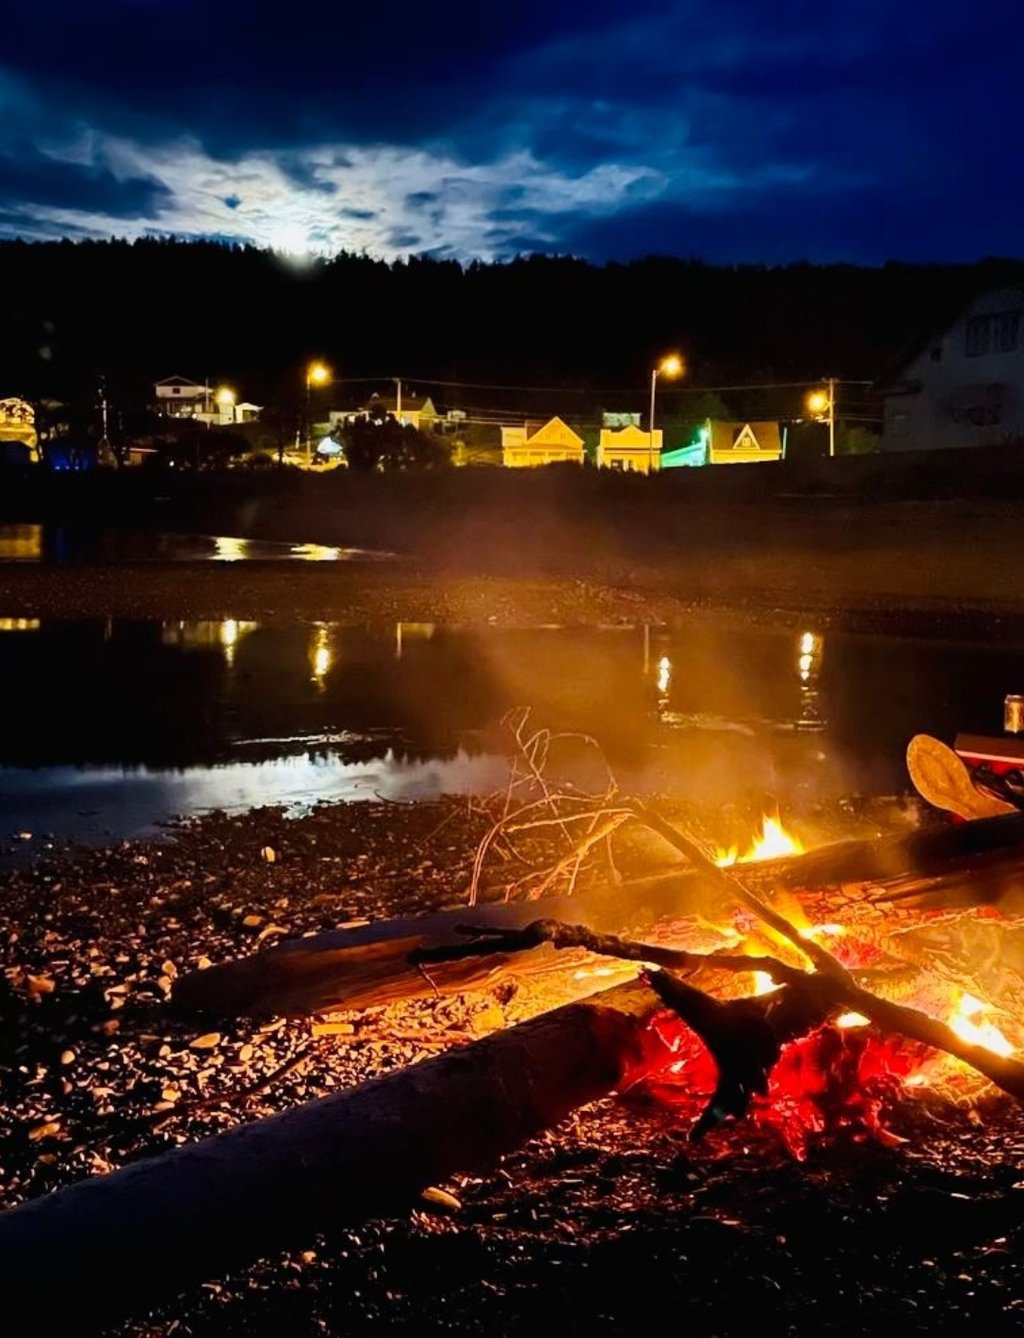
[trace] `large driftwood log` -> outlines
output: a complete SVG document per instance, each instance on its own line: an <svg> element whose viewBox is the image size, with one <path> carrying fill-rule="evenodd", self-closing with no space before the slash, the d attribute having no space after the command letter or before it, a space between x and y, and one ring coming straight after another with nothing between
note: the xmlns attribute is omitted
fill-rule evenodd
<svg viewBox="0 0 1024 1338"><path fill-rule="evenodd" d="M632 983L560 1009L429 1061L104 1176L95 1177L0 1215L0 1253L4 1266L4 1303L9 1315L30 1315L36 1332L81 1334L280 1248L305 1242L318 1230L410 1208L422 1189L455 1173L485 1166L573 1111L640 1076L666 1054L649 1020L661 1005L649 988Z"/></svg>
<svg viewBox="0 0 1024 1338"><path fill-rule="evenodd" d="M609 889L598 895L491 904L317 934L181 977L172 997L180 1009L228 1016L305 1015L337 1009L356 1009L434 994L490 987L509 974L520 976L552 968L552 954L545 946L515 959L500 955L438 964L427 973L410 964L410 954L451 942L456 926L466 920L494 929L519 929L537 918L583 920L594 930L630 934L707 907L719 893L707 873L680 864L680 871ZM1024 815L1015 814L878 841L852 841L824 847L803 855L744 867L745 878L765 887L815 891L847 884L868 884L902 898L918 894L934 901L1008 902L1024 893Z"/></svg>

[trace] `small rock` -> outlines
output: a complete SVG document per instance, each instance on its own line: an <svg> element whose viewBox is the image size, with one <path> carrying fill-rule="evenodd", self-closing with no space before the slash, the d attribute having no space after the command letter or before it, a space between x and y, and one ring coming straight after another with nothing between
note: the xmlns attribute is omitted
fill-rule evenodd
<svg viewBox="0 0 1024 1338"><path fill-rule="evenodd" d="M31 1141L39 1141L45 1138L52 1137L59 1133L60 1129L60 1123L59 1119L53 1119L38 1125L31 1129L29 1133L29 1137Z"/></svg>
<svg viewBox="0 0 1024 1338"><path fill-rule="evenodd" d="M426 1188L421 1192L420 1201L429 1209L446 1213L454 1213L460 1211L462 1206L460 1201L447 1191L432 1186Z"/></svg>
<svg viewBox="0 0 1024 1338"><path fill-rule="evenodd" d="M60 1063L65 1066L72 1064L76 1058L76 1052L72 1049L66 1049L62 1051L60 1058Z"/></svg>
<svg viewBox="0 0 1024 1338"><path fill-rule="evenodd" d="M324 1021L314 1021L311 1026L311 1034L315 1037L350 1035L354 1034L355 1028L353 1024L346 1022Z"/></svg>
<svg viewBox="0 0 1024 1338"><path fill-rule="evenodd" d="M257 914L251 914L244 917L241 924L246 928L255 928L260 926L263 922L263 917Z"/></svg>
<svg viewBox="0 0 1024 1338"><path fill-rule="evenodd" d="M274 848L270 846L266 846L261 849L261 858L265 863L272 864L276 862L276 852Z"/></svg>
<svg viewBox="0 0 1024 1338"><path fill-rule="evenodd" d="M161 969L162 975L166 976L173 980L178 974L176 966L173 962L168 960L163 963Z"/></svg>
<svg viewBox="0 0 1024 1338"><path fill-rule="evenodd" d="M498 1005L492 1005L472 1015L470 1022L470 1026L473 1032L479 1035L484 1035L504 1028L506 1021L504 1012Z"/></svg>
<svg viewBox="0 0 1024 1338"><path fill-rule="evenodd" d="M199 1036L190 1042L190 1048L194 1050L207 1050L212 1049L219 1045L221 1040L221 1034L217 1032L212 1032Z"/></svg>

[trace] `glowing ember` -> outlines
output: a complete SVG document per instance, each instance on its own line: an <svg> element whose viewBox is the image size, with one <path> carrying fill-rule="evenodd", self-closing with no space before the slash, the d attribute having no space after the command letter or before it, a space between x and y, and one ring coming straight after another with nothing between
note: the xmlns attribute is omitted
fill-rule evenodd
<svg viewBox="0 0 1024 1338"><path fill-rule="evenodd" d="M972 995L963 992L947 1023L961 1039L987 1049L1000 1056L1008 1057L1014 1053L1014 1047L993 1022L984 1020L982 1015L988 1010L986 1004Z"/></svg>
<svg viewBox="0 0 1024 1338"><path fill-rule="evenodd" d="M863 1014L849 1009L809 1034L782 1046L782 1055L769 1074L767 1094L752 1098L748 1121L777 1135L795 1157L804 1157L813 1142L841 1137L857 1141L870 1138L891 1146L902 1141L884 1122L912 1097L970 1102L979 1097L988 1084L972 1066L899 1035L886 1035ZM718 1079L714 1061L697 1037L676 1019L663 1020L657 1029L670 1054L668 1062L649 1071L642 1089L692 1121L702 1113ZM826 918L835 903L815 898L820 920L812 924L808 905L777 884L766 896L775 910L804 938L824 947L851 972L892 970L873 925L866 920L843 923ZM936 1017L944 1017L960 1039L1006 1058L1018 1053L1017 1034L1007 1022L1013 1041L994 1023L999 1011L983 1000L935 980L922 983L918 998L899 1001ZM727 923L714 927L729 949L755 958L767 954L813 971L789 940L741 909ZM719 868L801 854L804 846L774 817L765 817L743 854L739 845L716 852ZM767 973L752 970L758 963L752 960L750 976L735 975L735 995L767 996L779 988ZM893 987L902 990L902 981L896 971Z"/></svg>
<svg viewBox="0 0 1024 1338"><path fill-rule="evenodd" d="M761 834L755 839L750 849L741 856L737 847L717 852L716 861L719 867L727 867L737 863L749 863L800 854L805 851L802 843L786 831L779 820L766 815L762 820Z"/></svg>

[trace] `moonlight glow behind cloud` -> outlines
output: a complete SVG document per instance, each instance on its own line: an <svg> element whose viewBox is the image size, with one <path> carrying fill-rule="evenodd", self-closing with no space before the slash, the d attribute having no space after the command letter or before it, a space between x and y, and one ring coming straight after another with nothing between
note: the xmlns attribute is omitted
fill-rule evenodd
<svg viewBox="0 0 1024 1338"><path fill-rule="evenodd" d="M1021 108L1016 75L1022 48L1019 26L996 0L981 0L968 13L949 3L861 4L688 0L667 5L523 3L509 13L452 3L426 13L394 0L355 17L319 0L272 25L235 0L96 0L90 7L16 2L0 68L0 235L36 238L171 234L241 239L291 252L361 250L390 257L418 253L494 259L529 250L569 250L601 258L662 250L724 260L960 258L1019 251Z"/></svg>

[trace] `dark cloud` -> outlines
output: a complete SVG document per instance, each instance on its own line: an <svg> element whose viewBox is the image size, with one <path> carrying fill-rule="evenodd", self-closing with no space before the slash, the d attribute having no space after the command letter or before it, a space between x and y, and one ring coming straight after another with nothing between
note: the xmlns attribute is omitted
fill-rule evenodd
<svg viewBox="0 0 1024 1338"><path fill-rule="evenodd" d="M937 210L929 200L906 200L874 185L837 194L796 187L775 193L753 193L742 208L695 210L676 203L659 203L623 210L605 218L579 217L565 220L562 232L567 249L600 260L647 255L675 255L725 263L783 263L802 260L822 263L851 260L875 265L889 260L942 261L957 257L1020 256L1020 231L1015 218L996 209L979 217L976 201L966 198Z"/></svg>
<svg viewBox="0 0 1024 1338"><path fill-rule="evenodd" d="M155 217L171 197L168 188L157 180L138 178L120 179L106 168L54 160L23 144L16 144L0 155L0 202L23 212L32 206L58 210L71 209L101 214L114 218Z"/></svg>
<svg viewBox="0 0 1024 1338"><path fill-rule="evenodd" d="M466 254L470 235L497 255L528 248L625 257L651 251L679 251L723 259L971 257L986 251L1020 251L1013 223L1024 205L1019 156L1024 144L1024 102L1018 93L1024 26L1006 0L858 0L589 0L524 0L493 6L462 0L424 6L396 0L355 7L319 0L277 15L239 0L62 0L12 0L5 15L0 94L0 205L42 227L29 205L157 226L167 211L184 228L191 208L199 228L266 238L274 213L299 200L287 225L318 239L358 234L358 245ZM405 181L401 153L419 150L426 161ZM111 141L128 141L139 152L117 159ZM468 201L487 216L467 225ZM603 190L591 178L606 167L610 174Z"/></svg>

